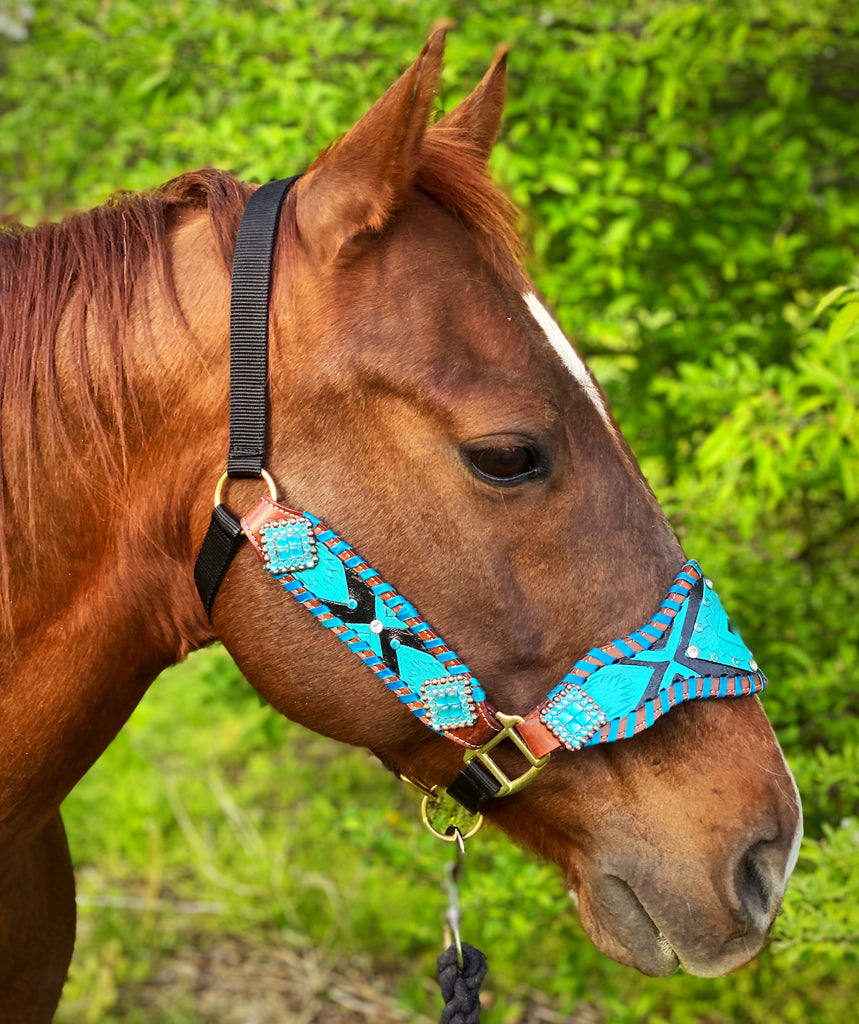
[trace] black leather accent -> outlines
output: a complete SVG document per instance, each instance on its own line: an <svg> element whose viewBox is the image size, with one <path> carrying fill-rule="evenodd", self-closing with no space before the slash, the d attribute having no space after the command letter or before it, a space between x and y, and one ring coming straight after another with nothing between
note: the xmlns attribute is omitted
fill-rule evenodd
<svg viewBox="0 0 859 1024"><path fill-rule="evenodd" d="M213 603L219 587L235 554L242 542L244 536L240 522L222 505L218 505L213 510L208 529L196 559L194 571L195 584L208 616L210 616Z"/></svg>
<svg viewBox="0 0 859 1024"><path fill-rule="evenodd" d="M501 784L489 770L478 760L474 759L461 771L450 785L446 787L448 795L462 805L465 809L474 814L478 813L485 802L496 795L501 790Z"/></svg>
<svg viewBox="0 0 859 1024"><path fill-rule="evenodd" d="M327 600L326 604L335 615L347 623L368 625L376 616L376 599L367 583L361 579L353 569L346 569L349 597L355 600L356 606L353 610L344 603ZM399 662L392 641L397 639L400 647L407 647L419 651L424 651L423 645L405 625L401 628L385 626L379 635L379 639L382 659L387 667L398 675L400 671Z"/></svg>

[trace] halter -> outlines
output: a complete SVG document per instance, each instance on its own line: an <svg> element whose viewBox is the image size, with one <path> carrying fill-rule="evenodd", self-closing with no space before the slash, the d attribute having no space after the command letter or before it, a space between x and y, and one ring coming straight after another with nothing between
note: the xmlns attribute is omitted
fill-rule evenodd
<svg viewBox="0 0 859 1024"><path fill-rule="evenodd" d="M272 257L281 205L297 177L262 185L248 200L237 237L232 276L230 446L227 471L218 483L210 525L195 565L195 582L209 615L221 582L244 537L252 543L266 572L359 660L429 729L466 748L465 766L445 790L408 780L424 791L423 819L433 832L447 840L457 812L450 810L449 797L476 818L469 827L471 835L483 821L479 811L488 799L518 792L538 775L556 749L574 750L631 737L649 726L676 705L694 699L740 696L762 691L767 681L727 616L715 591L695 560L684 564L652 618L633 633L586 652L534 710L523 717L496 711L468 667L411 604L331 528L309 511L298 511L278 503L274 483L264 468L266 445L268 323ZM239 521L220 501L225 480L237 477L263 477L270 491ZM525 772L511 779L493 758L493 749L508 739L528 762Z"/></svg>

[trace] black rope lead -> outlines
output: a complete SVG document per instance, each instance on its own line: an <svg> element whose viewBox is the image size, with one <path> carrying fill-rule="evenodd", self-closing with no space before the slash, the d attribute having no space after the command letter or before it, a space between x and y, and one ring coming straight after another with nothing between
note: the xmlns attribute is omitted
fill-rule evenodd
<svg viewBox="0 0 859 1024"><path fill-rule="evenodd" d="M448 903L445 915L449 932L454 942L438 957L437 965L439 982L445 1004L441 1017L441 1024L479 1024L481 1006L479 995L479 990L487 972L487 959L479 949L461 941L460 932L461 917L458 884L464 865L465 845L462 833L454 825L447 833L452 836L455 847L453 860L446 865L444 884L448 899Z"/></svg>
<svg viewBox="0 0 859 1024"><path fill-rule="evenodd" d="M483 952L464 942L461 945L463 967L460 972L458 961L458 952L456 946L452 945L440 955L437 962L439 982L445 1004L440 1019L440 1024L479 1024L481 1008L479 990L487 972L487 961Z"/></svg>

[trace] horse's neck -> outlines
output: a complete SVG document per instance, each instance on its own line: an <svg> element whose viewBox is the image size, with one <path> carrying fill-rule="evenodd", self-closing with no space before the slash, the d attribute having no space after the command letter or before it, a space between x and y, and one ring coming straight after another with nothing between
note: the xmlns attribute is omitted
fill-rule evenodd
<svg viewBox="0 0 859 1024"><path fill-rule="evenodd" d="M7 658L0 700L0 841L8 829L12 839L40 826L118 732L155 676L174 659L165 643L149 643L158 636L159 606L153 605L151 616L134 590L140 581L119 572L113 580L96 580L88 587L78 589L63 612L52 603L51 614L36 632L15 640L14 656ZM57 572L57 589L63 589L64 573ZM170 581L164 581L165 590L171 590ZM107 570L102 563L98 577Z"/></svg>
<svg viewBox="0 0 859 1024"><path fill-rule="evenodd" d="M194 338L171 310L158 306L155 285L147 292L141 288L126 344L137 348L129 354L137 369L136 410L121 432L126 440L116 447L113 473L91 457L92 442L84 433L49 464L37 464L31 478L39 484L29 496L20 488L18 508L7 500L7 539L13 630L3 647L0 692L0 840L9 829L13 838L39 825L111 740L159 671L213 637L192 583L193 539L200 533L201 491L209 492L224 439L215 421L226 417L219 392L209 396L199 374L205 355L205 322L192 323ZM62 398L74 408L74 393ZM197 280L187 283L187 289L200 289ZM196 308L189 292L187 310Z"/></svg>

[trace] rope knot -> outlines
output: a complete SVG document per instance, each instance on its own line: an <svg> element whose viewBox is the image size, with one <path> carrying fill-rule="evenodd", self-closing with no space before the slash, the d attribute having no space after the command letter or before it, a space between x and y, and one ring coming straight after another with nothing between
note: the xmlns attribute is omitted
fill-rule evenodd
<svg viewBox="0 0 859 1024"><path fill-rule="evenodd" d="M487 959L481 951L466 943L462 943L463 969L459 972L456 947L452 945L440 955L437 962L439 982L445 1004L441 1017L440 1024L479 1024L480 1016L480 1003L479 990L487 971Z"/></svg>

